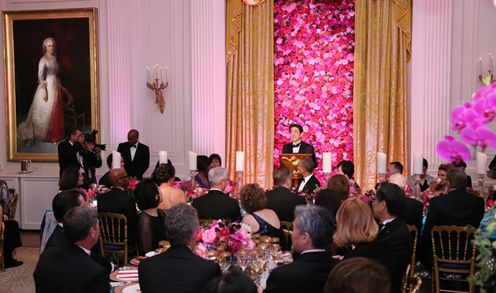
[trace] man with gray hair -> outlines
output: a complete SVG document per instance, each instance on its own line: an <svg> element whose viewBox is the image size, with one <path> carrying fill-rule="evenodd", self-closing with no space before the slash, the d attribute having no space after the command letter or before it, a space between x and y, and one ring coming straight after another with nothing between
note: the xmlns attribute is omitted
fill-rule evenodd
<svg viewBox="0 0 496 293"><path fill-rule="evenodd" d="M298 166L298 172L302 177L298 184L298 192L300 193L313 194L315 190L321 186L319 181L313 174L313 170L315 169L316 165L313 159L309 158L303 158Z"/></svg>
<svg viewBox="0 0 496 293"><path fill-rule="evenodd" d="M300 205L304 205L307 203L303 197L297 195L290 191L291 183L292 179L291 176L291 172L287 167L282 167L275 170L273 175L275 188L271 190L266 193L267 197L267 208L275 211L278 217L282 221L294 221L294 210L296 206Z"/></svg>
<svg viewBox="0 0 496 293"><path fill-rule="evenodd" d="M431 231L434 226L448 225L461 226L469 225L473 227L478 228L484 215L484 201L481 197L470 194L466 191L467 183L467 176L464 171L453 168L447 172L448 187L450 191L447 195L433 197L430 202L425 225L423 242L424 252L423 262L425 267L431 270L432 266Z"/></svg>
<svg viewBox="0 0 496 293"><path fill-rule="evenodd" d="M97 216L97 212L94 208L82 206L73 208L66 213L63 221L64 231L66 236L69 241L68 245L63 245L47 247L41 255L34 274L36 292L40 293L47 292L87 292L106 293L110 291L109 282L109 271L91 258L91 248L98 242L100 231Z"/></svg>
<svg viewBox="0 0 496 293"><path fill-rule="evenodd" d="M322 207L307 205L305 206L297 206L295 210L295 219L293 223L292 241L293 243L293 252L301 254L293 263L274 269L269 276L265 292L323 292L324 287L328 276L333 267L339 262L330 256L326 251L330 244L335 230L335 221L329 212Z"/></svg>
<svg viewBox="0 0 496 293"><path fill-rule="evenodd" d="M224 190L228 182L228 178L227 169L220 167L210 169L208 176L210 184L210 188L209 193L193 200L192 206L196 208L200 219L228 219L231 221L235 221L240 220L241 216L240 208L238 202L224 193Z"/></svg>
<svg viewBox="0 0 496 293"><path fill-rule="evenodd" d="M171 246L165 253L146 259L140 262L139 267L139 281L141 292L145 293L164 292L200 292L208 281L221 275L219 265L212 261L206 260L198 256L192 251L196 244L196 236L199 224L198 215L194 208L185 203L181 203L168 210L165 222L166 230Z"/></svg>

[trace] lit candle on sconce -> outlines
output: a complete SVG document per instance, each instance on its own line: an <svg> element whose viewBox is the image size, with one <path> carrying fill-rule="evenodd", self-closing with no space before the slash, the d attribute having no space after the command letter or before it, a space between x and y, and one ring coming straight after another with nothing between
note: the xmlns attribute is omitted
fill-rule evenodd
<svg viewBox="0 0 496 293"><path fill-rule="evenodd" d="M491 72L489 73L494 73L494 62L492 53L489 53L490 63L489 69Z"/></svg>
<svg viewBox="0 0 496 293"><path fill-rule="evenodd" d="M168 68L166 65L165 70L165 74L166 78L165 82L168 82Z"/></svg>
<svg viewBox="0 0 496 293"><path fill-rule="evenodd" d="M478 64L478 73L481 77L483 73L482 70L482 57L479 57Z"/></svg>
<svg viewBox="0 0 496 293"><path fill-rule="evenodd" d="M151 82L151 74L150 69L147 65L146 70L146 80L147 82Z"/></svg>
<svg viewBox="0 0 496 293"><path fill-rule="evenodd" d="M147 80L146 85L149 89L153 91L155 95L155 103L159 105L160 111L162 113L164 113L165 107L165 101L163 91L168 87L167 76L167 66L166 69L166 80L163 79L163 72L164 70L162 66L155 64L150 68L146 66L146 76Z"/></svg>

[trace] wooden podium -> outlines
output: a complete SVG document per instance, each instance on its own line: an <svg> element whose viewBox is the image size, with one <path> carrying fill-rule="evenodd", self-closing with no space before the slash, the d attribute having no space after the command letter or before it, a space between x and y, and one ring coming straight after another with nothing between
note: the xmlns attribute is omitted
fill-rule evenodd
<svg viewBox="0 0 496 293"><path fill-rule="evenodd" d="M298 164L299 166L301 160L305 158L312 158L312 154L302 154L286 153L280 155L280 159L281 165L286 167L291 170L292 182L292 186L297 189L298 189L298 182L300 178L301 180L302 175L298 173Z"/></svg>

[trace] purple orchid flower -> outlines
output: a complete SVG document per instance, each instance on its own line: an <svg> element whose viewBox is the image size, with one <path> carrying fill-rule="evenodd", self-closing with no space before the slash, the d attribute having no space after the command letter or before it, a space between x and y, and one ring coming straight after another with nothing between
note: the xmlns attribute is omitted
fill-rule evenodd
<svg viewBox="0 0 496 293"><path fill-rule="evenodd" d="M462 160L466 161L470 161L472 157L471 156L469 148L461 142L457 141L454 137L450 136L446 136L445 139L439 142L436 147L437 152L440 157L444 160L451 162L459 161Z"/></svg>

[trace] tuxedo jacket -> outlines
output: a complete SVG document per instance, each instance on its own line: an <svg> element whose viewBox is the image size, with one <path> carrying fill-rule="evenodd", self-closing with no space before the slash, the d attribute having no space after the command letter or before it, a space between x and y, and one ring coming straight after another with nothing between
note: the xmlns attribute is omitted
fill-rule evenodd
<svg viewBox="0 0 496 293"><path fill-rule="evenodd" d="M312 158L314 161L316 166L317 166L317 162L315 154L314 147L311 145L302 141L298 152L300 154L312 154ZM283 146L282 153L285 154L289 154L293 153L293 142L286 144Z"/></svg>
<svg viewBox="0 0 496 293"><path fill-rule="evenodd" d="M423 206L421 202L417 200L410 198L406 197L403 209L399 217L408 225L415 225L420 233L422 225L423 215Z"/></svg>
<svg viewBox="0 0 496 293"><path fill-rule="evenodd" d="M124 167L129 177L130 176L135 177L140 181L149 166L150 160L150 154L149 147L139 142L138 143L137 149L133 160L131 160L131 145L127 142L123 142L125 143L120 143L117 150L121 155L125 164Z"/></svg>
<svg viewBox="0 0 496 293"><path fill-rule="evenodd" d="M299 196L292 192L287 188L283 186L278 186L271 190L266 192L267 200L267 208L274 210L281 221L290 221L290 222L294 220L294 210L297 205L306 205L306 201L303 197Z"/></svg>
<svg viewBox="0 0 496 293"><path fill-rule="evenodd" d="M287 293L290 292L322 293L329 274L334 267L339 262L335 259L331 258L327 252L309 252L301 255L291 263L274 269L270 274L267 280L266 289L263 291L268 293L275 292Z"/></svg>
<svg viewBox="0 0 496 293"><path fill-rule="evenodd" d="M110 181L109 176L109 171L107 171L100 179L98 183L99 185L103 185L108 188L111 188L112 184Z"/></svg>
<svg viewBox="0 0 496 293"><path fill-rule="evenodd" d="M389 269L391 278L391 288L390 292L398 293L401 292L401 284L404 273L409 262L413 251L411 235L406 226L406 223L398 217L386 224L379 232L377 238L378 242L384 246L390 257L390 265Z"/></svg>
<svg viewBox="0 0 496 293"><path fill-rule="evenodd" d="M241 219L241 214L239 205L237 200L232 198L220 191L216 190L211 190L205 195L197 198L193 200L192 206L196 208L200 219L229 219L232 221L237 221Z"/></svg>
<svg viewBox="0 0 496 293"><path fill-rule="evenodd" d="M108 293L110 289L109 284L109 276L110 272L95 261L79 247L72 243L67 244L69 245L47 247L41 255L33 275L34 276L36 291L38 293L58 292L65 293L83 293L87 292L104 293Z"/></svg>
<svg viewBox="0 0 496 293"><path fill-rule="evenodd" d="M318 180L315 176L316 175L312 175L305 184L303 188L302 193L313 194L315 189L316 189L321 186L320 182ZM299 187L303 179L303 178L298 181L297 191L298 189L299 191Z"/></svg>
<svg viewBox="0 0 496 293"><path fill-rule="evenodd" d="M195 254L186 246L173 246L166 251L166 252L141 261L138 268L139 274L139 281L141 292L145 293L178 292L200 292L205 285L211 280L221 275L219 265L212 261L203 259Z"/></svg>
<svg viewBox="0 0 496 293"><path fill-rule="evenodd" d="M138 213L137 213L135 197L129 193L129 191L116 187L112 187L108 192L101 194L97 198L97 203L98 213L102 212L117 213L125 215L127 219L128 231L128 241L133 242L135 239L137 222L138 220Z"/></svg>
<svg viewBox="0 0 496 293"><path fill-rule="evenodd" d="M66 139L58 144L58 158L59 160L60 176L64 170L69 167L84 167L79 164L76 154L82 149L82 146L77 142L73 145L70 144L69 139Z"/></svg>

